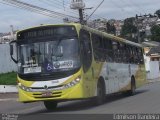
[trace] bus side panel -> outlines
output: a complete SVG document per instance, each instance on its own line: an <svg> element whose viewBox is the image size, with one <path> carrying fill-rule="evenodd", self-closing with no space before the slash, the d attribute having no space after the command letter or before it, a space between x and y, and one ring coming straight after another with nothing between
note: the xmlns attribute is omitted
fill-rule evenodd
<svg viewBox="0 0 160 120"><path fill-rule="evenodd" d="M140 70L140 66L135 64L131 64L117 63L105 63L102 68L101 71L100 76L102 76L104 78L106 87L106 94L110 94L113 93L126 91L131 89L131 77L134 76L137 84L142 84L140 85L144 84L145 76L145 74L142 74L146 71L145 70L142 66Z"/></svg>
<svg viewBox="0 0 160 120"><path fill-rule="evenodd" d="M136 73L135 78L136 82L136 86L137 88L142 86L143 84L147 83L146 73L145 66L146 65L139 65L138 67L138 71Z"/></svg>

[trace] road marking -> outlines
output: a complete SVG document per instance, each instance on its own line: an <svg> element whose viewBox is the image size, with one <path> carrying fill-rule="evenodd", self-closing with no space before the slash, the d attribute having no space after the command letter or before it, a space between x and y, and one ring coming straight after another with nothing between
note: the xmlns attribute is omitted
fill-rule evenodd
<svg viewBox="0 0 160 120"><path fill-rule="evenodd" d="M0 99L0 102L11 101L17 101L17 98L9 98L5 99Z"/></svg>

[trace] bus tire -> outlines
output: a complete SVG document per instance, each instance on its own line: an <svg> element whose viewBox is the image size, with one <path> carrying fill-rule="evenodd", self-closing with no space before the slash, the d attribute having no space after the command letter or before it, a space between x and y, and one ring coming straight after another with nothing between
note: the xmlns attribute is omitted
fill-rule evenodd
<svg viewBox="0 0 160 120"><path fill-rule="evenodd" d="M57 108L58 102L56 101L44 101L44 106L45 106L47 110L53 110Z"/></svg>
<svg viewBox="0 0 160 120"><path fill-rule="evenodd" d="M128 95L132 96L135 95L136 91L136 82L134 77L132 75L131 80L131 90L128 91Z"/></svg>
<svg viewBox="0 0 160 120"><path fill-rule="evenodd" d="M105 101L105 84L103 80L99 80L97 84L97 92L96 101L96 105L100 105L104 103Z"/></svg>

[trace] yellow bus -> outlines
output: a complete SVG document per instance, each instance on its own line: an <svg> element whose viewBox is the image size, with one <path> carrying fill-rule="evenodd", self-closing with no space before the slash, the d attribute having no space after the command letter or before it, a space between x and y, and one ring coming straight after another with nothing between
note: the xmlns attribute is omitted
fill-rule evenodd
<svg viewBox="0 0 160 120"><path fill-rule="evenodd" d="M145 74L145 70L142 47L140 44L136 43L93 29L86 26L74 23L74 24L46 25L44 25L19 31L17 34L17 40L10 43L10 52L12 60L17 64L18 68L17 73L17 77L19 96L19 101L24 103L40 101L43 101L46 108L49 110L56 108L58 103L63 101L83 99L93 98L98 105L103 103L105 99L105 95L120 92L126 92L131 95L135 93L135 89L145 83L146 79ZM14 56L15 52L16 50L17 57ZM16 45L16 49L15 51L14 45Z"/></svg>

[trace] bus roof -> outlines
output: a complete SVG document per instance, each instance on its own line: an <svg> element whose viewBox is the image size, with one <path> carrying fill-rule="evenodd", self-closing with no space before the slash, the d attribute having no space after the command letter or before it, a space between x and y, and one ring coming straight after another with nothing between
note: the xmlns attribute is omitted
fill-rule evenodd
<svg viewBox="0 0 160 120"><path fill-rule="evenodd" d="M66 25L71 26L69 25L78 26L82 26L78 23L63 23L61 24L44 24L37 26L35 26L24 29L17 31L17 34L20 32L26 31L32 29L43 27L52 26L62 26L64 25L68 26Z"/></svg>

